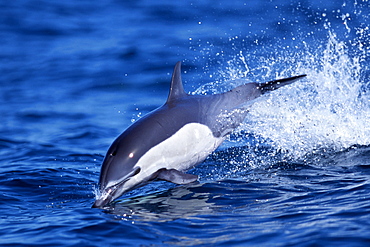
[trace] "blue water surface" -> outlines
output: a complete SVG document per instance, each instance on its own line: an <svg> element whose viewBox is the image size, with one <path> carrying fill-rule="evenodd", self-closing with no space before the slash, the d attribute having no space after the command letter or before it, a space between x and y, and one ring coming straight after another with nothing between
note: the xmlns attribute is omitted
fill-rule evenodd
<svg viewBox="0 0 370 247"><path fill-rule="evenodd" d="M334 246L370 246L370 123L366 114L370 112L369 82L370 48L369 28L370 4L367 0L349 1L206 1L83 1L13 0L0 3L0 116L0 200L1 204L0 229L0 246ZM165 182L155 182L126 194L110 209L92 209L102 161L109 146L115 138L134 121L165 102L173 66L178 60L183 62L182 74L186 91L201 93L218 92L234 85L226 81L236 79L263 81L305 72L309 75L297 88L301 94L280 95L288 110L275 117L270 115L250 116L246 123L250 128L243 127L205 161L189 172L201 176L198 183L178 186ZM303 127L296 130L297 124L286 125L287 120L310 108L298 123ZM284 126L269 133L265 127L272 123ZM349 85L348 98L335 96L348 89L343 85Z"/></svg>

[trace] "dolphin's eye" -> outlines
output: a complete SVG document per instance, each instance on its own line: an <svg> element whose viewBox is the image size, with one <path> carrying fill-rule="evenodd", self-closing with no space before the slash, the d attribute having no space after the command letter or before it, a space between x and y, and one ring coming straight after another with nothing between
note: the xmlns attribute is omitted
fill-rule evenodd
<svg viewBox="0 0 370 247"><path fill-rule="evenodd" d="M117 152L116 150L114 151L109 155L113 156L116 156Z"/></svg>

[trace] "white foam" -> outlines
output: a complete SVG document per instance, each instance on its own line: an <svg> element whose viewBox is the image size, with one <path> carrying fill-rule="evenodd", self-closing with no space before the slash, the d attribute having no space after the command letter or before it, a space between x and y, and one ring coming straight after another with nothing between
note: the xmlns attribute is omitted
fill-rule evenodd
<svg viewBox="0 0 370 247"><path fill-rule="evenodd" d="M339 41L334 33L329 32L327 41L322 45L314 44L315 48L302 41L302 48L296 53L277 53L273 56L260 59L257 68L250 68L246 61L253 59L240 53L228 64L228 68L224 75L233 81L229 86L235 86L240 85L238 78L244 78L248 80L249 71L260 71L262 79L268 78L272 79L304 74L308 77L292 85L282 88L256 102L252 107L241 129L270 141L275 149L285 152L289 157L298 158L310 153L327 148L334 150L342 150L354 145L370 145L370 93L364 90L370 83L365 79L365 73L369 66L365 63L370 53L369 47L362 45L368 29L358 30L357 32L362 37L346 43ZM197 90L197 93L206 93L211 86L207 85ZM213 84L213 88L224 85L224 81ZM234 61L240 59L240 64ZM242 73L238 69L248 73Z"/></svg>
<svg viewBox="0 0 370 247"><path fill-rule="evenodd" d="M351 57L345 43L337 41L334 34L330 33L325 50L321 53L313 54L306 51L305 55L300 57L296 63L301 64L291 71L292 75L303 73L308 74L307 79L291 87L282 89L274 93L265 101L259 101L252 108L244 126L245 129L263 137L272 140L276 148L283 150L295 157L300 156L321 148L329 148L340 151L353 145L370 145L370 97L362 91L363 82L362 77L361 57Z"/></svg>

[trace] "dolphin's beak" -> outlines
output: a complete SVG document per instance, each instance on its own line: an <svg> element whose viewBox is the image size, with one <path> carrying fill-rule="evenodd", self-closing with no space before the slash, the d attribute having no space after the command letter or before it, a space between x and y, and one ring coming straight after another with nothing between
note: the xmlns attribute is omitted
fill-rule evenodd
<svg viewBox="0 0 370 247"><path fill-rule="evenodd" d="M96 200L92 206L92 208L101 208L110 202L106 201L108 200L103 200L99 199L97 200Z"/></svg>
<svg viewBox="0 0 370 247"><path fill-rule="evenodd" d="M121 181L114 185L103 190L101 194L98 199L97 198L92 207L93 208L101 208L113 201L116 198L122 195L123 191L117 193L117 190L121 187L131 178L136 175L141 171L140 167L135 167L132 171L125 176Z"/></svg>
<svg viewBox="0 0 370 247"><path fill-rule="evenodd" d="M112 195L110 195L104 198L100 198L95 200L94 205L93 203L92 208L101 208L103 207L112 201Z"/></svg>
<svg viewBox="0 0 370 247"><path fill-rule="evenodd" d="M101 194L100 194L99 198L95 200L94 204L93 204L92 208L101 208L108 204L112 201L113 201L113 195L115 191L116 187L112 187L107 189Z"/></svg>

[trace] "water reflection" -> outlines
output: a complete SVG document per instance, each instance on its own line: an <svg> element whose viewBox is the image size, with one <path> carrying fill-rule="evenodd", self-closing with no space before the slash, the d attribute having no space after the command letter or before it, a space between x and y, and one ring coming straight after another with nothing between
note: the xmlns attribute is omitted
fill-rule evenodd
<svg viewBox="0 0 370 247"><path fill-rule="evenodd" d="M106 213L115 215L117 217L121 220L146 221L165 222L175 220L180 218L185 219L194 219L201 215L208 215L213 213L218 208L213 199L218 196L209 192L213 190L211 189L207 191L208 184L193 184L189 185L176 187L167 191L139 197L131 198L118 202L109 209L105 210Z"/></svg>

